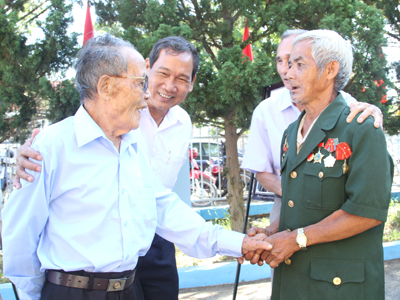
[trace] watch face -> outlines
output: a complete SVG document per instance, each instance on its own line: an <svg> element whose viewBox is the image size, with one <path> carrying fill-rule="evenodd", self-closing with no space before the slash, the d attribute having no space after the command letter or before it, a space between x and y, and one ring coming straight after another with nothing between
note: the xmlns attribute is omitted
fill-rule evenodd
<svg viewBox="0 0 400 300"><path fill-rule="evenodd" d="M297 241L300 245L304 245L305 246L307 242L307 238L304 236L299 236Z"/></svg>

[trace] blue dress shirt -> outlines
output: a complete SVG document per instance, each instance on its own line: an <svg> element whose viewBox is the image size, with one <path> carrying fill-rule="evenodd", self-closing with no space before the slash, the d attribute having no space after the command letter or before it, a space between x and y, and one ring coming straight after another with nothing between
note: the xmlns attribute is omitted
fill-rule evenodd
<svg viewBox="0 0 400 300"><path fill-rule="evenodd" d="M120 153L82 106L75 115L49 127L38 135L31 147L40 152L43 158L42 162L35 162L42 165L42 173L31 173L35 179L33 183L23 181L21 189L13 192L3 211L3 231L4 275L14 282L20 291L21 299L40 299L41 290L45 279L44 272L48 269L61 269L67 271L84 270L88 272L118 272L135 269L139 255L145 255L150 246L155 233L176 244L185 254L201 258L211 257L218 254L240 257L243 234L232 232L206 222L172 192L167 191L153 174L146 154L142 150L143 140L139 131L132 131L122 136Z"/></svg>

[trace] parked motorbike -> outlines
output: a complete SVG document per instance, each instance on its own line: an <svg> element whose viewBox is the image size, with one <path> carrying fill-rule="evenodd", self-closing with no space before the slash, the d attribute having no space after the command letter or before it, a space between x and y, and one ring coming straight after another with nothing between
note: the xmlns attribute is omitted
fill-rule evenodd
<svg viewBox="0 0 400 300"><path fill-rule="evenodd" d="M211 201L217 197L217 189L215 185L215 179L207 172L203 172L199 167L195 159L198 154L197 148L192 148L194 149L189 149L189 160L191 164L190 175L191 201L193 206L200 207L210 206L212 203Z"/></svg>
<svg viewBox="0 0 400 300"><path fill-rule="evenodd" d="M227 175L224 171L224 167L226 164L226 156L225 143L221 140L219 147L219 157L211 157L210 162L211 173L215 181L215 185L217 188L218 194L222 197L226 196L228 192L228 186ZM247 171L240 169L240 175L242 180L244 184L243 195L246 199L249 191L250 177L246 172ZM239 158L239 165L241 162L241 158Z"/></svg>

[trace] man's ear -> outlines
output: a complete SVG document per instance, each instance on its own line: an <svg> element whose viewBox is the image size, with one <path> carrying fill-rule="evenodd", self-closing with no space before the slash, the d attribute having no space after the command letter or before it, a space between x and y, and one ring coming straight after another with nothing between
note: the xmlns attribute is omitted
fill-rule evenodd
<svg viewBox="0 0 400 300"><path fill-rule="evenodd" d="M189 91L190 93L193 89L194 84L196 79L196 75L195 75L191 83L190 82Z"/></svg>
<svg viewBox="0 0 400 300"><path fill-rule="evenodd" d="M112 82L111 84L112 79L110 76L106 75L102 75L99 79L97 86L98 95L102 98L109 99L112 94L113 88Z"/></svg>
<svg viewBox="0 0 400 300"><path fill-rule="evenodd" d="M150 65L149 58L146 58L145 63L146 65L146 69L149 70L150 69Z"/></svg>
<svg viewBox="0 0 400 300"><path fill-rule="evenodd" d="M340 65L338 61L335 60L331 62L326 66L327 76L328 79L334 79L337 75L340 69Z"/></svg>

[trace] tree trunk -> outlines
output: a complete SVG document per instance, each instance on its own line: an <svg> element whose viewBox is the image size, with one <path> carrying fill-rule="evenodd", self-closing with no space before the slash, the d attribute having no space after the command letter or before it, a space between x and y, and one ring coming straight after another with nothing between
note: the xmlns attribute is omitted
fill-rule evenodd
<svg viewBox="0 0 400 300"><path fill-rule="evenodd" d="M231 228L235 231L242 232L244 221L245 212L243 196L243 189L244 185L241 179L239 169L238 154L237 143L238 137L237 132L237 128L235 124L229 121L229 119L225 119L226 157L226 167L228 170L227 174L228 186L228 191L227 200L230 206L228 212L230 213L231 221Z"/></svg>

